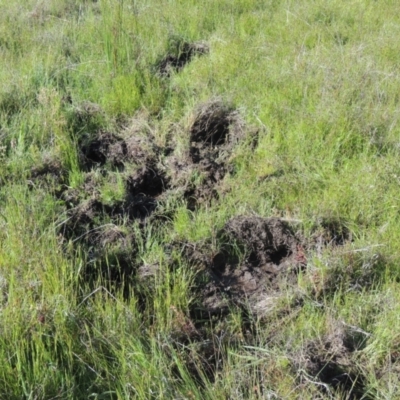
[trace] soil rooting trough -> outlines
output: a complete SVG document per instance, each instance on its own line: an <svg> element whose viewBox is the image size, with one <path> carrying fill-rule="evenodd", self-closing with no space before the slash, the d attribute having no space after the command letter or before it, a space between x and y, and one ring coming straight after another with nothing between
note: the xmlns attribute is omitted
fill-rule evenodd
<svg viewBox="0 0 400 400"><path fill-rule="evenodd" d="M109 132L100 131L96 135L88 137L84 137L78 142L81 168L85 171L89 171L94 168L107 165L110 169L123 170L126 164L132 163L138 166L154 166L161 151L153 142L151 135L146 132L136 136L128 131L121 137Z"/></svg>
<svg viewBox="0 0 400 400"><path fill-rule="evenodd" d="M133 175L129 177L127 181L129 193L133 195L142 195L151 196L155 197L161 194L165 189L167 184L166 179L164 175L158 171L156 167L144 166Z"/></svg>

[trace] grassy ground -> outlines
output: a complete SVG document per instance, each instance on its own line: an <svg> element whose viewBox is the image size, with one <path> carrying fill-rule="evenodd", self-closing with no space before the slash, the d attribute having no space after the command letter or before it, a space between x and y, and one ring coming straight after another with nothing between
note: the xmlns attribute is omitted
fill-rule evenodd
<svg viewBox="0 0 400 400"><path fill-rule="evenodd" d="M400 5L397 1L279 0L164 1L90 0L14 1L0 2L0 311L0 398L9 399L318 399L400 399L399 384L400 357L399 280L400 90ZM280 234L286 250L270 250L277 241Z"/></svg>

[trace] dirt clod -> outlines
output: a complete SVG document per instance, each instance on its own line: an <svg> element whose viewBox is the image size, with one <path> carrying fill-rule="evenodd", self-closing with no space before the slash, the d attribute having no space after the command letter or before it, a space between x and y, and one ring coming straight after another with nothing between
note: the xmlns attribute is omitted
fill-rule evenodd
<svg viewBox="0 0 400 400"><path fill-rule="evenodd" d="M225 142L229 133L229 128L231 121L231 114L233 110L226 106L220 101L213 101L213 102L200 106L194 121L190 129L190 139L191 143L198 143L209 146L221 145Z"/></svg>
<svg viewBox="0 0 400 400"><path fill-rule="evenodd" d="M93 169L107 165L108 169L124 170L125 164L133 164L141 167L146 166L150 167L157 162L157 157L161 150L154 143L151 134L147 132L140 132L140 125L139 128L128 128L120 136L110 132L100 131L93 135L83 136L78 143L81 168L85 171L89 171Z"/></svg>

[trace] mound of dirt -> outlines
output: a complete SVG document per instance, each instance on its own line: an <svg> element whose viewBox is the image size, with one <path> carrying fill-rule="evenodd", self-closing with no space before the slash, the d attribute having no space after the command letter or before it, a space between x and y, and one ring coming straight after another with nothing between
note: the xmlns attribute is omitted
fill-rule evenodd
<svg viewBox="0 0 400 400"><path fill-rule="evenodd" d="M122 234L134 221L139 229L158 220L162 223L170 217L168 212L152 214L169 198L184 198L189 209L194 209L218 196L219 184L230 170L228 160L234 146L244 135L244 124L235 110L218 99L201 105L195 110L188 134L186 153L183 158L176 157L174 146L163 148L156 145L147 116L143 115L132 121L117 134L102 130L81 136L78 142L78 149L81 169L86 175L81 187L69 188L61 196L66 208L66 220L60 227L60 233L66 242L79 246L89 255L87 271L92 272L91 265L100 266L102 276L122 276L121 270L131 272L128 261L135 244L131 234ZM222 251L219 263L226 264L225 273L218 270L217 256L211 260L213 267L209 271L215 276L220 275L204 291L210 293L204 299L208 309L214 309L218 312L234 302L221 299L221 292L253 294L256 290L251 288L265 281L265 273L260 268L269 268L249 261L246 265L237 265ZM104 202L104 184L112 178L119 173L125 184L125 195L119 200ZM194 55L195 47L184 47L184 53ZM214 292L218 294L219 305L215 306ZM148 274L139 271L138 279ZM110 273L110 265L115 269ZM235 230L231 227L231 236ZM252 284L252 279L258 283Z"/></svg>
<svg viewBox="0 0 400 400"><path fill-rule="evenodd" d="M156 68L158 75L162 76L169 77L173 71L179 71L187 64L192 60L194 56L199 55L203 55L208 54L209 50L209 46L204 42L198 42L192 43L185 42L181 43L176 43L175 48L171 53L166 55L162 60L157 63Z"/></svg>
<svg viewBox="0 0 400 400"><path fill-rule="evenodd" d="M79 187L69 188L61 196L67 209L67 220L61 227L61 235L68 241L88 247L100 245L95 235L90 233L110 224L118 225L137 220L142 221L148 217L156 210L158 203L157 198L167 189L168 181L163 172L157 166L160 151L154 143L152 136L142 132L143 124L136 123L124 130L120 136L112 133L101 131L89 137L82 137L78 144L81 169L88 172L84 173L84 181ZM105 181L116 179L112 172L114 168L123 173L122 177L125 181L125 194L124 199L106 203L101 201L101 189Z"/></svg>
<svg viewBox="0 0 400 400"><path fill-rule="evenodd" d="M178 332L174 333L172 342L177 341L180 349L184 343L183 359L194 377L205 375L212 381L223 365L221 346L225 342L232 346L242 343L244 333L249 344L253 338L251 331L255 329L252 322L254 316L261 317L265 316L275 299L279 297L281 286L290 276L294 277L301 266L298 261L299 245L298 241L286 223L276 218L245 217L241 216L230 220L218 235L220 244L217 249L208 242L194 244L186 243L174 243L165 247L166 255L173 254L178 250L198 272L193 294L194 302L190 305L189 315L176 311ZM243 317L242 332L230 332L228 315L234 310L241 312ZM153 265L145 267L141 272L145 281L159 273L158 267ZM237 255L236 247L241 248L242 257ZM192 357L197 357L194 362Z"/></svg>
<svg viewBox="0 0 400 400"><path fill-rule="evenodd" d="M355 331L354 329L338 326L335 332L324 337L307 343L302 351L293 357L293 369L305 371L309 377L299 376L306 382L310 383L310 376L312 381L323 383L317 386L324 393L332 391L344 395L346 399L367 399L364 383L365 379L360 373L355 360L355 352L364 346L366 338L362 331Z"/></svg>
<svg viewBox="0 0 400 400"><path fill-rule="evenodd" d="M200 105L195 112L193 121L189 130L190 138L190 155L192 162L196 164L205 159L216 159L229 153L237 142L244 138L244 123L237 112L233 107L226 105L219 99L214 100Z"/></svg>
<svg viewBox="0 0 400 400"><path fill-rule="evenodd" d="M84 169L91 167L91 171L86 173L84 181L80 187L66 190L60 198L65 202L67 217L64 223L60 227L60 232L65 242L70 243L65 247L78 246L87 254L87 265L82 271L82 279L95 282L97 277L103 279L103 284L113 286L123 286L124 294L129 293L129 287L137 269L133 262L136 246L136 241L132 231L132 222L137 221L142 225L158 206L158 198L164 191L167 185L167 181L163 174L157 169L154 159L153 149L149 144L150 140L132 137L124 139L112 134L102 132L86 145L81 147L84 158ZM104 180L109 180L114 177L108 170L118 166L125 168L125 164L133 173L124 172L125 186L125 196L120 200L105 203L101 198L101 185ZM140 168L135 167L136 162L140 163L144 162ZM102 164L105 169L98 169Z"/></svg>
<svg viewBox="0 0 400 400"><path fill-rule="evenodd" d="M222 103L222 102L218 100L200 106L197 111L197 114L193 123L190 129L190 141L192 145L200 143L201 147L221 145L225 143L229 132L229 128L232 121L231 116L233 110Z"/></svg>
<svg viewBox="0 0 400 400"><path fill-rule="evenodd" d="M154 142L153 137L147 132L141 135L135 135L135 131L134 133L125 137L126 155L127 161L133 163L138 166L148 165L149 166L155 165L163 149L159 148Z"/></svg>
<svg viewBox="0 0 400 400"><path fill-rule="evenodd" d="M158 187L163 184L157 181L153 184L151 180L148 186L140 186L147 177L142 175L142 171L140 171L132 177L128 178L125 199L108 203L103 203L99 198L99 194L96 187L92 185L89 178L89 184L86 180L80 189L70 189L63 193L62 198L68 207L66 223L62 225L61 233L65 239L80 243L93 244L88 239L90 236L85 235L86 239L82 239L82 234L108 223L119 225L127 222L136 220L141 222L152 214L156 209L158 204L157 195L162 192L163 188ZM86 194L92 195L87 199L82 192L88 188Z"/></svg>

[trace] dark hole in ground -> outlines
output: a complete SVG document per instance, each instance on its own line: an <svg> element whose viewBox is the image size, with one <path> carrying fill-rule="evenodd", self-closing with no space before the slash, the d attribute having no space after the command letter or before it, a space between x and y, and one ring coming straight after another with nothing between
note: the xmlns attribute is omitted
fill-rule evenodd
<svg viewBox="0 0 400 400"><path fill-rule="evenodd" d="M133 175L128 178L127 183L128 192L133 195L143 195L155 197L161 194L167 187L167 180L164 174L159 172L156 167L147 166L143 166Z"/></svg>
<svg viewBox="0 0 400 400"><path fill-rule="evenodd" d="M166 55L162 60L157 63L156 67L157 73L161 76L169 77L173 71L180 71L185 65L191 61L194 56L199 55L203 55L208 54L209 48L207 44L203 42L192 43L184 42L175 43L170 54Z"/></svg>
<svg viewBox="0 0 400 400"><path fill-rule="evenodd" d="M110 166L119 169L123 168L127 153L127 146L125 141L111 133L107 132L102 132L94 137L84 140L79 143L81 168L85 171L90 171L92 168L105 165L108 162Z"/></svg>
<svg viewBox="0 0 400 400"><path fill-rule="evenodd" d="M283 248L279 249L275 252L271 254L270 255L270 259L272 263L276 265L280 265L282 261L283 260L290 256L290 250L286 248Z"/></svg>
<svg viewBox="0 0 400 400"><path fill-rule="evenodd" d="M126 215L131 219L145 220L144 219L152 215L155 210L156 210L158 205L157 200L152 197L144 195L138 195L133 196L129 194L126 201L123 205L122 215Z"/></svg>
<svg viewBox="0 0 400 400"><path fill-rule="evenodd" d="M244 128L245 124L240 117L239 113L220 99L214 99L198 106L193 115L193 121L189 129L188 148L187 152L175 152L169 153L165 160L168 166L166 174L169 178L169 187L173 190L179 191L185 199L190 210L194 210L202 205L209 205L229 188L223 186L222 181L228 173L234 174L234 168L229 159L233 149L247 134ZM173 149L174 143L173 135L170 137L169 149ZM249 136L255 136L254 132Z"/></svg>
<svg viewBox="0 0 400 400"><path fill-rule="evenodd" d="M318 244L324 246L332 245L335 246L339 246L343 245L347 242L352 241L352 235L348 228L338 219L332 218L323 218L317 226L315 227L313 236Z"/></svg>
<svg viewBox="0 0 400 400"><path fill-rule="evenodd" d="M288 225L276 217L267 219L258 217L244 217L242 216L233 218L226 224L225 229L228 234L236 240L243 244L247 248L248 256L248 261L255 266L273 264L272 266L279 266L295 252L297 247L295 238Z"/></svg>
<svg viewBox="0 0 400 400"><path fill-rule="evenodd" d="M173 188L184 188L183 195L190 210L194 210L202 204L208 204L214 199L218 198L218 185L223 179L227 173L234 171L226 164L233 147L236 143L240 124L237 116L231 107L225 105L222 101L217 99L201 105L196 109L194 120L189 130L189 153L180 159L173 156L169 158L171 180L169 185ZM231 136L237 138L231 141Z"/></svg>
<svg viewBox="0 0 400 400"><path fill-rule="evenodd" d="M219 101L215 101L201 106L197 113L195 120L190 129L190 140L192 144L195 143L207 146L213 146L225 144L229 132L229 128L232 121L231 117L233 110ZM197 162L194 159L193 162Z"/></svg>

